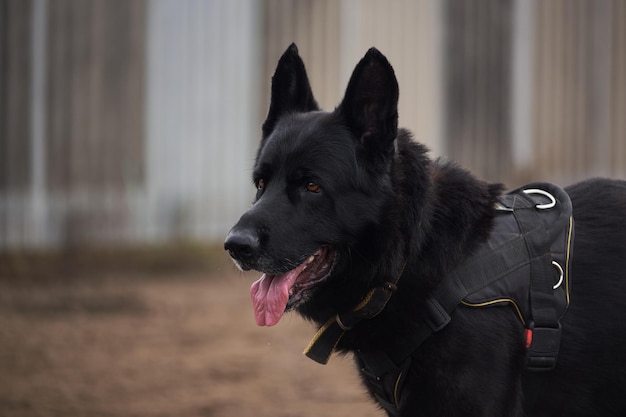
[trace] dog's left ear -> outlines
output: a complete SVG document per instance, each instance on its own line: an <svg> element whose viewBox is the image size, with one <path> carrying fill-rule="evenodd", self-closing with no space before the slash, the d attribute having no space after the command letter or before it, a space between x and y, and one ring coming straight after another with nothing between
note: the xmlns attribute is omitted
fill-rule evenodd
<svg viewBox="0 0 626 417"><path fill-rule="evenodd" d="M292 43L283 54L279 60L274 74L272 78L271 97L270 108L266 119L262 126L263 140L272 132L279 117L286 113L293 112L304 112L320 110L314 98L307 75L304 63L298 54L298 50L296 44Z"/></svg>
<svg viewBox="0 0 626 417"><path fill-rule="evenodd" d="M375 48L371 48L357 65L348 84L345 96L339 107L339 111L343 116L352 132L361 143L367 147L382 150L389 149L397 135L397 128L398 120L397 107L399 92L397 80L393 69L385 56Z"/></svg>

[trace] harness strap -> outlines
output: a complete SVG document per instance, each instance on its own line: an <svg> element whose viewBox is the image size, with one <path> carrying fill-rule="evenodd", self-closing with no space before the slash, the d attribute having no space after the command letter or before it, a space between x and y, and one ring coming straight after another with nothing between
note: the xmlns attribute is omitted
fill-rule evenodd
<svg viewBox="0 0 626 417"><path fill-rule="evenodd" d="M321 364L326 364L345 331L349 330L362 320L372 318L378 315L385 307L387 303L396 289L395 283L387 282L381 287L377 287L369 291L365 298L352 310L329 319L317 332L303 353L311 359Z"/></svg>
<svg viewBox="0 0 626 417"><path fill-rule="evenodd" d="M560 325L558 321L553 290L553 270L551 266L551 237L548 232L552 223L538 214L542 209L533 198L522 193L509 195L501 196L501 206L494 220L495 228L499 224L506 228L507 217L514 216L517 227L499 235L499 241L488 241L489 248L483 252L479 252L446 276L443 283L427 301L424 321L415 328L406 329L411 341L386 352L357 352L356 356L365 369L360 370L371 383L370 386L379 402L390 416L396 416L399 409L398 400L403 382L409 367L411 354L433 334L445 328L451 319L451 315L466 296L492 284L518 268L530 267L531 282L530 297L532 315L534 322L530 323L533 339L528 349L526 370L548 370L554 367L559 348L560 336ZM523 382L526 395L525 408L532 404L538 386L536 379L525 377ZM562 190L558 201L563 204L562 215L554 222L563 223L563 215L570 219L571 205L568 195ZM568 243L567 254L571 250ZM533 385L532 389L528 388L529 383Z"/></svg>
<svg viewBox="0 0 626 417"><path fill-rule="evenodd" d="M440 286L433 296L427 299L426 304L425 318L421 325L407 331L410 341L397 347L396 351L386 352L395 364L401 364L425 341L433 334L445 328L450 321L453 313L463 298L473 292L499 280L511 270L528 262L528 257L525 253L525 242L523 236L517 235L511 239L504 242L483 256L477 257L449 274L446 279L447 285ZM487 271L479 266L483 264L494 265Z"/></svg>
<svg viewBox="0 0 626 417"><path fill-rule="evenodd" d="M381 352L367 352L357 351L355 356L362 375L369 383L368 385L379 404L387 411L388 415L393 416L397 415L399 407L400 392L409 369L411 361L409 358L399 365L394 364L392 360L385 354Z"/></svg>
<svg viewBox="0 0 626 417"><path fill-rule="evenodd" d="M538 210L516 210L514 214L521 231L527 235L527 240L534 242L534 245L527 244L527 248L530 259L531 274L530 297L533 322L530 323L529 328L532 333L532 342L528 349L526 368L535 371L550 370L555 367L560 344L561 330L556 311L552 277L554 272L546 265L551 265L550 237L547 228L542 220ZM521 199L522 194L514 196L524 202L525 207L535 204L533 200Z"/></svg>

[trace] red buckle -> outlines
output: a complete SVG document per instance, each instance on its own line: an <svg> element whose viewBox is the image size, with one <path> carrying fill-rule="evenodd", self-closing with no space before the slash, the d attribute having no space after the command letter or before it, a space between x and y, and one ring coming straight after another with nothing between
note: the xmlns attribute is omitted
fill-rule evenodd
<svg viewBox="0 0 626 417"><path fill-rule="evenodd" d="M526 328L525 331L525 348L528 349L529 349L532 343L533 335L533 329L529 328Z"/></svg>

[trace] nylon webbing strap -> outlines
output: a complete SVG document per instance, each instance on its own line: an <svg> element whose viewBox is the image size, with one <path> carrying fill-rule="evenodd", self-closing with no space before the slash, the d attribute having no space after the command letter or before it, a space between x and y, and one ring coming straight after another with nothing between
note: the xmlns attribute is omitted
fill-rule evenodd
<svg viewBox="0 0 626 417"><path fill-rule="evenodd" d="M340 327L335 318L332 318L321 327L315 335L303 353L311 359L321 364L326 364L337 344L345 332L345 330Z"/></svg>
<svg viewBox="0 0 626 417"><path fill-rule="evenodd" d="M387 283L383 286L372 289L360 303L351 311L336 316L327 321L318 331L305 350L304 354L311 359L321 364L326 364L345 331L349 330L361 320L373 318L383 310L395 290L395 284Z"/></svg>
<svg viewBox="0 0 626 417"><path fill-rule="evenodd" d="M439 288L434 297L450 314L463 298L469 294L487 286L500 279L512 270L528 263L528 257L526 249L526 243L523 235L518 235L506 241L498 247L480 254L450 273L446 279L449 284ZM484 267L489 264L489 268Z"/></svg>
<svg viewBox="0 0 626 417"><path fill-rule="evenodd" d="M531 261L531 281L530 294L532 314L535 327L558 328L558 323L552 286L553 276L551 267L550 240L548 232L548 228L535 208L536 203L529 197L524 198L519 194L515 202L519 204L524 201L525 209L515 210L514 215L522 232L526 237L526 242L533 242L526 245Z"/></svg>
<svg viewBox="0 0 626 417"><path fill-rule="evenodd" d="M370 388L380 406L384 408L388 415L393 416L398 415L398 397L410 365L410 359L398 366L383 352L378 351L373 352L358 352L356 355L357 362L361 370L361 374L369 383Z"/></svg>
<svg viewBox="0 0 626 417"><path fill-rule="evenodd" d="M549 189L555 204L544 212L533 198L527 195L521 194L517 196L518 202L524 201L532 209L516 210L514 214L520 228L527 237L529 255L531 256L530 298L532 321L528 327L532 332L531 343L527 350L526 370L533 371L548 371L554 369L560 348L561 328L557 315L556 300L554 293L553 282L554 271L551 266L552 260L552 247L555 236L550 235L556 230L556 237L560 236L562 228L554 227L566 222L571 213L571 202L568 195L564 191L557 187L546 185L542 190Z"/></svg>
<svg viewBox="0 0 626 417"><path fill-rule="evenodd" d="M410 335L410 341L389 354L395 363L402 363L418 347L433 334L441 330L450 322L452 314L463 298L473 292L485 287L498 280L511 271L529 262L525 241L522 235L518 234L505 241L495 248L487 250L462 265L449 274L434 295L426 301L426 320L414 329L408 329L407 333ZM503 217L496 221L506 221ZM505 218L511 214L503 214ZM487 264L490 268L484 268Z"/></svg>

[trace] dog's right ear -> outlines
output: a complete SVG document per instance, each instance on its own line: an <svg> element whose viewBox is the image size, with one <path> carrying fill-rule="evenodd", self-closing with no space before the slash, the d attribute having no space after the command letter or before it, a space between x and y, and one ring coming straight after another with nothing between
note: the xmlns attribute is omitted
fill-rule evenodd
<svg viewBox="0 0 626 417"><path fill-rule="evenodd" d="M297 46L293 42L283 54L279 60L278 65L272 78L271 97L270 108L266 119L262 126L263 140L272 132L279 117L289 112L305 112L319 110L317 103L314 98L306 72L304 64L298 53Z"/></svg>

